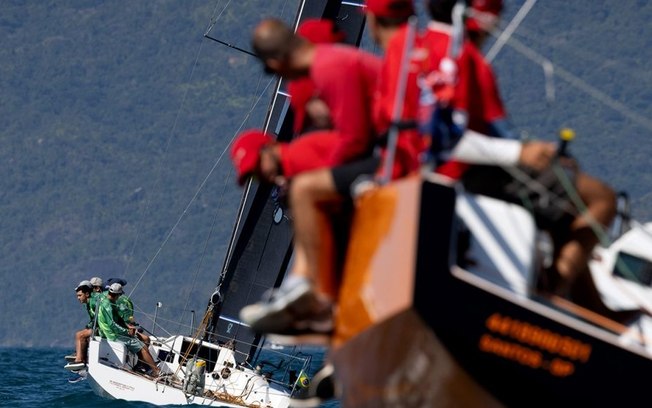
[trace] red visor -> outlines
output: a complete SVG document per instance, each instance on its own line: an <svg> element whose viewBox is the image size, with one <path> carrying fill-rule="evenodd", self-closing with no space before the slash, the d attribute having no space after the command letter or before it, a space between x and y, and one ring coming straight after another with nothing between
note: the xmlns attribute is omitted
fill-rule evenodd
<svg viewBox="0 0 652 408"><path fill-rule="evenodd" d="M258 163L261 148L266 145L272 142L274 139L265 133L259 130L249 130L240 133L233 143L231 150L231 158L235 167L239 184L243 185L247 177L253 173Z"/></svg>

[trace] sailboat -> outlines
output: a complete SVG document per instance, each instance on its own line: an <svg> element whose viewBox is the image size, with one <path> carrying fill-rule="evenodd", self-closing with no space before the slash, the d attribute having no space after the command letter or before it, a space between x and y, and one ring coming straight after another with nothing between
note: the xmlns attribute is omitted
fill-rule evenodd
<svg viewBox="0 0 652 408"><path fill-rule="evenodd" d="M179 334L163 337L151 336L150 352L155 359L163 375L155 378L138 369L138 359L120 342L108 341L97 336L90 338L86 376L91 387L98 395L110 398L145 402L157 405L181 405L194 404L225 407L258 407L287 408L292 392L308 383L306 374L311 357L285 356L281 363L270 362L261 357L264 339L238 320L238 312L242 307L260 298L267 289L280 286L291 257L292 231L276 189L250 181L245 188L221 275L215 292L210 296L206 313L199 329L191 336ZM339 1L305 0L300 2L295 27L307 18L323 18L338 19L351 44L359 44L364 24L363 15L357 9L361 6ZM265 120L265 129L276 133L281 141L292 138L292 115L283 82L279 80ZM209 29L204 36L213 40Z"/></svg>

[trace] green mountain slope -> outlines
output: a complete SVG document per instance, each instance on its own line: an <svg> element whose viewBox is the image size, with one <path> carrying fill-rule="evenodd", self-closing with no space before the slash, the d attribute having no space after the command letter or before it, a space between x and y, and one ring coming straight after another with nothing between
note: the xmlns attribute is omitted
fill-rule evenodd
<svg viewBox="0 0 652 408"><path fill-rule="evenodd" d="M150 313L157 300L163 301L162 318L178 319L183 308L201 311L215 285L241 193L234 180L228 155L218 162L230 140L258 98L263 97L244 127L260 126L270 94L263 91L273 78L263 76L257 60L203 39L203 32L212 18L218 18L213 34L246 48L248 44L248 28L269 12L292 20L296 5L262 1L231 6L221 14L223 4L199 1L116 2L82 1L65 3L46 1L29 3L5 2L0 8L0 30L3 40L0 50L0 129L3 143L0 149L2 257L0 275L12 288L0 297L0 345L70 345L73 332L85 318L74 297L73 288L81 280L96 276L126 276L131 291L215 163L219 162L133 294L136 305ZM211 231L212 219L219 220Z"/></svg>

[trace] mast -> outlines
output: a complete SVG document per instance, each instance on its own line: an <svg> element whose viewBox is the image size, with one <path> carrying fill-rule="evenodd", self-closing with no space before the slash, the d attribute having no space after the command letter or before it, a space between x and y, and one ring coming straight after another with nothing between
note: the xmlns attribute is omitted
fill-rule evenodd
<svg viewBox="0 0 652 408"><path fill-rule="evenodd" d="M287 218L276 188L250 181L245 188L218 284L218 289L211 297L208 307L214 310L206 331L205 340L217 341L235 340L235 348L249 359L256 350L261 338L239 322L238 314L242 307L260 300L266 290L279 286L284 278L292 253L292 226ZM362 37L365 17L359 11L360 3L352 3L339 0L304 0L300 3L294 25L295 29L304 19L315 18L335 19L340 27L347 35L347 43L358 45ZM293 116L283 80L278 79L264 124L264 130L276 134L278 139L286 141L292 138Z"/></svg>

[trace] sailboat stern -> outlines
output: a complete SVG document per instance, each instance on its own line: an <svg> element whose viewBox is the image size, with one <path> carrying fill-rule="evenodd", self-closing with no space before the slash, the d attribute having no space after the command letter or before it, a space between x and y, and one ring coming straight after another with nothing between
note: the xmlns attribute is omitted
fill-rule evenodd
<svg viewBox="0 0 652 408"><path fill-rule="evenodd" d="M432 306L434 275L447 272L456 256L452 233L455 216L455 190L448 185L425 180L421 177L411 177L369 192L357 201L338 309L335 341L336 347L331 356L343 390L342 401L345 406L365 407L394 406L414 407L429 406L500 406L497 402L462 370L436 336L430 326L437 313L447 313ZM421 259L420 253L428 253L427 259Z"/></svg>

